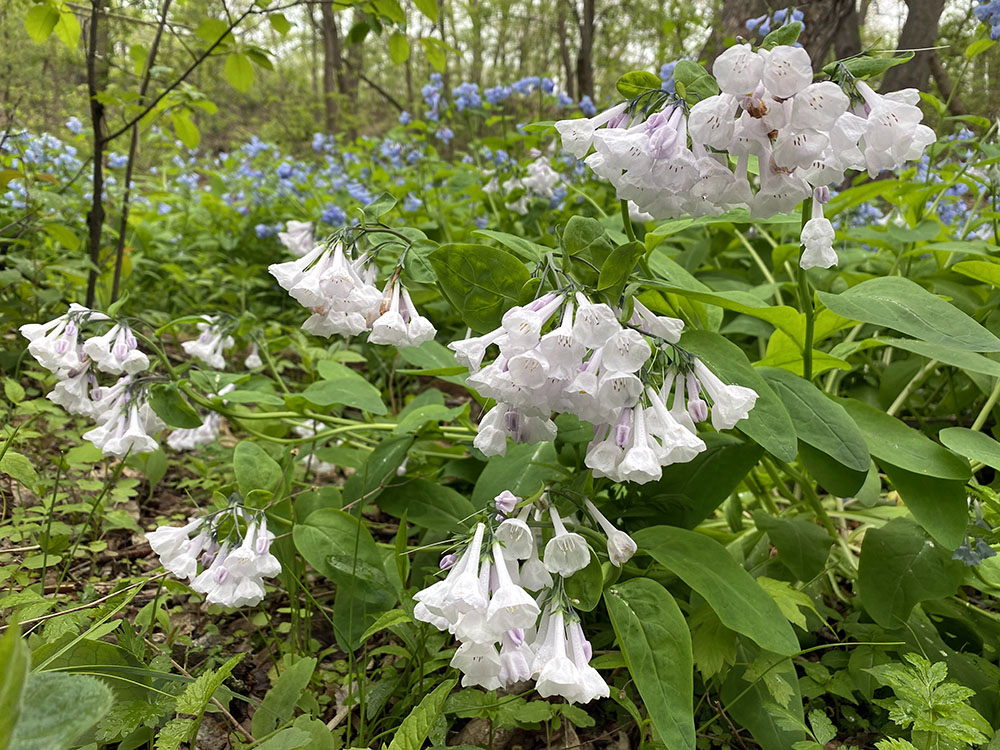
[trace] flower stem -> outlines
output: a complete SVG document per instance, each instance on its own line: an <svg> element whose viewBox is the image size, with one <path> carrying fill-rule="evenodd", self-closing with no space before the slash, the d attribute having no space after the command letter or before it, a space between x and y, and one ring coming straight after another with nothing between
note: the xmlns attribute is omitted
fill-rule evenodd
<svg viewBox="0 0 1000 750"><path fill-rule="evenodd" d="M621 214L625 232L630 242L636 242L636 236L629 213L628 201L624 199L620 201Z"/></svg>
<svg viewBox="0 0 1000 750"><path fill-rule="evenodd" d="M805 316L805 336L802 349L803 361L803 376L808 382L812 380L813 367L814 311L812 289L805 270L799 265L797 273L797 278L800 306ZM801 226L804 227L811 217L813 198L808 198L803 202L801 218Z"/></svg>

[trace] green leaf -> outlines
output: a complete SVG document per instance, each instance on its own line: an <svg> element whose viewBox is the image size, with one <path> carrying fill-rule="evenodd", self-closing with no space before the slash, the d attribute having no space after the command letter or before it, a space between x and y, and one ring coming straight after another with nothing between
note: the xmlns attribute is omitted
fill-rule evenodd
<svg viewBox="0 0 1000 750"><path fill-rule="evenodd" d="M337 509L323 508L313 512L302 522L296 524L293 529L293 538L296 548L309 564L322 575L359 598L374 605L381 611L390 607L395 599L383 568L382 557L370 533L354 516Z"/></svg>
<svg viewBox="0 0 1000 750"><path fill-rule="evenodd" d="M962 370L981 373L995 378L1000 376L1000 364L984 355L939 344L934 344L919 340L881 336L873 341L917 354L928 359L933 359Z"/></svg>
<svg viewBox="0 0 1000 750"><path fill-rule="evenodd" d="M254 746L256 750L305 750L312 747L313 735L307 729L295 727L287 727L260 744Z"/></svg>
<svg viewBox="0 0 1000 750"><path fill-rule="evenodd" d="M272 733L279 727L287 723L292 717L295 707L303 692L307 687L317 665L317 659L309 657L300 660L285 669L265 695L263 700L252 717L252 734L259 737Z"/></svg>
<svg viewBox="0 0 1000 750"><path fill-rule="evenodd" d="M794 460L797 450L795 427L781 400L751 365L740 347L718 334L706 331L688 330L682 336L679 345L697 356L726 383L737 384L752 388L759 396L747 419L739 421L737 427L766 450L785 462Z"/></svg>
<svg viewBox="0 0 1000 750"><path fill-rule="evenodd" d="M963 563L951 559L951 552L935 542L917 523L905 518L896 518L880 528L870 529L866 532L860 557L858 586L862 604L875 621L884 628L894 629L902 627L917 602L947 597L955 593L963 578Z"/></svg>
<svg viewBox="0 0 1000 750"><path fill-rule="evenodd" d="M1000 351L1000 340L995 335L957 308L910 280L899 276L891 276L867 280L839 294L817 292L818 297L832 311L843 317L893 329L928 342L971 351Z"/></svg>
<svg viewBox="0 0 1000 750"><path fill-rule="evenodd" d="M282 477L281 466L258 444L244 439L236 445L233 456L233 467L237 485L241 495L246 499L254 490L264 490L272 493L275 492Z"/></svg>
<svg viewBox="0 0 1000 750"><path fill-rule="evenodd" d="M773 368L758 369L781 400L790 415L798 438L833 458L845 466L856 471L866 471L870 462L870 456L862 434L843 407L830 399L812 383L786 370Z"/></svg>
<svg viewBox="0 0 1000 750"><path fill-rule="evenodd" d="M196 149L200 142L200 133L197 127L190 118L190 114L185 110L178 110L171 115L171 122L176 136L184 145L188 149Z"/></svg>
<svg viewBox="0 0 1000 750"><path fill-rule="evenodd" d="M383 440L368 457L360 469L351 476L344 487L344 495L345 503L352 503L363 498L366 501L374 501L395 477L395 472L402 463L414 439L411 434Z"/></svg>
<svg viewBox="0 0 1000 750"><path fill-rule="evenodd" d="M377 618L373 624L362 634L361 639L362 642L379 632L395 625L412 622L412 618L403 609L393 609L385 612Z"/></svg>
<svg viewBox="0 0 1000 750"><path fill-rule="evenodd" d="M444 72L447 61L446 52L447 46L439 40L431 37L422 37L420 41L424 49L425 56L432 67L439 72Z"/></svg>
<svg viewBox="0 0 1000 750"><path fill-rule="evenodd" d="M761 48L769 50L779 46L789 46L794 44L798 39L804 27L801 22L794 21L783 25L773 30L765 36L760 45Z"/></svg>
<svg viewBox="0 0 1000 750"><path fill-rule="evenodd" d="M154 412L169 426L185 429L192 429L201 426L202 422L201 418L180 392L175 383L158 383L150 386L150 394L149 403Z"/></svg>
<svg viewBox="0 0 1000 750"><path fill-rule="evenodd" d="M438 7L437 0L414 0L414 3L420 12L433 23L436 23L438 16Z"/></svg>
<svg viewBox="0 0 1000 750"><path fill-rule="evenodd" d="M836 61L825 66L822 72L830 76L840 79L841 65L854 78L865 79L879 75L892 67L909 61L914 55L914 51L908 50L896 54L895 56L885 57L864 54L841 61Z"/></svg>
<svg viewBox="0 0 1000 750"><path fill-rule="evenodd" d="M954 264L950 269L978 281L982 281L994 287L1000 287L1000 264L992 261L966 260Z"/></svg>
<svg viewBox="0 0 1000 750"><path fill-rule="evenodd" d="M967 480L971 474L967 463L920 432L908 426L898 419L887 414L881 410L854 399L839 398L838 402L843 406L862 432L870 453L877 459L917 474L945 479Z"/></svg>
<svg viewBox="0 0 1000 750"><path fill-rule="evenodd" d="M495 240L528 263L536 263L543 259L546 253L552 249L516 235L494 230L474 230L473 235Z"/></svg>
<svg viewBox="0 0 1000 750"><path fill-rule="evenodd" d="M378 504L381 509L391 515L401 519L405 513L408 521L424 528L456 532L464 528L463 522L476 511L473 505L465 496L446 486L423 479L417 479L395 487L388 487L379 495Z"/></svg>
<svg viewBox="0 0 1000 750"><path fill-rule="evenodd" d="M388 46L390 58L394 64L400 64L404 62L409 58L410 52L410 44L405 34L399 32L395 32L390 36Z"/></svg>
<svg viewBox="0 0 1000 750"><path fill-rule="evenodd" d="M642 501L629 506L624 515L631 521L650 524L661 523L692 529L705 519L735 491L746 475L758 462L764 450L754 443L743 441L731 435L709 433L701 435L707 447L691 461L664 467L661 479L633 489Z"/></svg>
<svg viewBox="0 0 1000 750"><path fill-rule="evenodd" d="M457 680L453 678L441 683L431 692L422 698L420 702L407 716L398 727L389 746L388 750L420 750L430 733L431 729L437 720L451 691L455 687Z"/></svg>
<svg viewBox="0 0 1000 750"><path fill-rule="evenodd" d="M635 531L632 535L638 546L700 594L708 603L726 626L749 637L763 648L784 655L791 655L799 650L798 640L775 603L720 544L704 534L668 526L656 526Z"/></svg>
<svg viewBox="0 0 1000 750"><path fill-rule="evenodd" d="M659 90L661 87L661 81L659 77L651 73L644 71L631 71L621 76L616 83L616 88L623 98L630 100L635 98L645 93L650 90Z"/></svg>
<svg viewBox="0 0 1000 750"><path fill-rule="evenodd" d="M939 440L949 449L972 460L989 466L1000 471L1000 443L981 432L962 427L951 427L941 430L938 434Z"/></svg>
<svg viewBox="0 0 1000 750"><path fill-rule="evenodd" d="M759 650L743 640L738 651L737 664L727 675L721 691L724 707L738 725L746 727L763 750L786 750L805 737L804 731L776 718L770 707L785 711L800 724L804 721L802 703L795 666L791 659L785 659ZM777 706L779 696L787 703L784 709Z"/></svg>
<svg viewBox="0 0 1000 750"><path fill-rule="evenodd" d="M46 224L41 228L57 242L72 251L78 250L80 244L79 239L74 231L65 225L57 224Z"/></svg>
<svg viewBox="0 0 1000 750"><path fill-rule="evenodd" d="M661 585L649 579L635 578L612 586L605 595L605 602L622 653L660 741L668 748L696 748L693 708L692 646L690 634L683 615L670 593Z"/></svg>
<svg viewBox="0 0 1000 750"><path fill-rule="evenodd" d="M592 611L600 601L603 590L604 576L602 566L598 557L591 547L589 564L564 580L566 594L575 609L582 611Z"/></svg>
<svg viewBox="0 0 1000 750"><path fill-rule="evenodd" d="M825 530L813 522L798 518L785 519L771 516L763 511L759 510L754 513L754 521L757 527L766 533L778 551L778 558L800 581L809 582L824 569L834 541Z"/></svg>
<svg viewBox="0 0 1000 750"><path fill-rule="evenodd" d="M531 444L514 444L510 445L505 456L497 456L491 457L477 480L472 492L471 501L475 508L481 509L505 489L522 498L526 498L540 490L544 483L563 476L558 469L558 461L554 445L550 441Z"/></svg>
<svg viewBox="0 0 1000 750"><path fill-rule="evenodd" d="M617 300L636 265L645 253L645 247L641 242L633 241L615 248L601 267L597 286L598 290L606 292L612 300Z"/></svg>
<svg viewBox="0 0 1000 750"><path fill-rule="evenodd" d="M81 32L81 26L75 14L69 9L64 6L59 9L59 19L53 28L53 32L59 40L63 42L69 49L74 50L77 48Z"/></svg>
<svg viewBox="0 0 1000 750"><path fill-rule="evenodd" d="M92 676L52 672L38 672L29 674L23 695L22 710L14 729L10 747L19 750L63 750L71 747L75 739L98 721L111 707L113 700L112 691L100 680Z"/></svg>
<svg viewBox="0 0 1000 750"><path fill-rule="evenodd" d="M26 643L20 638L20 629L16 622L9 621L9 625L0 643L0 748L10 748L9 742L21 711L23 695L30 670L31 655Z"/></svg>
<svg viewBox="0 0 1000 750"><path fill-rule="evenodd" d="M375 415L385 415L387 409L381 398L381 392L362 376L348 367L332 360L321 360L318 367L322 380L312 383L303 391L302 396L311 403L322 407L326 407L338 404L356 408Z"/></svg>
<svg viewBox="0 0 1000 750"><path fill-rule="evenodd" d="M991 48L996 43L994 40L987 38L975 40L968 45L965 51L965 55L966 59L971 59Z"/></svg>
<svg viewBox="0 0 1000 750"><path fill-rule="evenodd" d="M394 23L405 23L406 19L405 13L397 0L371 0L376 11L382 16Z"/></svg>
<svg viewBox="0 0 1000 750"><path fill-rule="evenodd" d="M286 35L291 29L291 24L281 12L268 13L268 20L273 29L282 35Z"/></svg>
<svg viewBox="0 0 1000 750"><path fill-rule="evenodd" d="M673 71L675 84L679 93L683 91L682 95L686 100L695 102L719 94L718 85L715 80L703 66L690 60L679 60Z"/></svg>
<svg viewBox="0 0 1000 750"><path fill-rule="evenodd" d="M477 244L454 243L443 245L428 256L438 278L438 283L445 296L458 311L464 322L475 331L489 331L499 326L503 312L517 304L520 291L530 276L523 263L510 253L495 247Z"/></svg>
<svg viewBox="0 0 1000 750"><path fill-rule="evenodd" d="M376 221L389 212L397 205L397 199L390 193L383 190L375 199L365 206L363 210L366 221Z"/></svg>
<svg viewBox="0 0 1000 750"><path fill-rule="evenodd" d="M0 471L17 480L27 488L33 491L38 481L38 474L32 462L24 455L14 451L7 450L0 459Z"/></svg>
<svg viewBox="0 0 1000 750"><path fill-rule="evenodd" d="M884 461L879 461L881 466L915 520L938 542L949 549L954 549L962 543L968 523L968 498L965 481L948 480L925 476L902 469Z"/></svg>
<svg viewBox="0 0 1000 750"><path fill-rule="evenodd" d="M229 25L224 21L218 18L206 18L199 24L195 30L195 34L201 39L208 44L213 44L222 37L229 36L231 41L231 31Z"/></svg>
<svg viewBox="0 0 1000 750"><path fill-rule="evenodd" d="M231 86L238 91L243 92L248 91L252 86L254 79L254 71L249 57L244 52L232 52L227 56L224 68L226 77Z"/></svg>
<svg viewBox="0 0 1000 750"><path fill-rule="evenodd" d="M868 476L868 471L856 471L845 466L825 453L800 440L799 445L799 458L811 476L815 478L819 485L828 492L838 497L846 498L853 497L863 486ZM869 468L875 465L869 460Z"/></svg>
<svg viewBox="0 0 1000 750"><path fill-rule="evenodd" d="M25 27L29 35L36 44L42 43L50 36L60 19L59 11L51 4L46 2L36 4L29 8L25 16Z"/></svg>

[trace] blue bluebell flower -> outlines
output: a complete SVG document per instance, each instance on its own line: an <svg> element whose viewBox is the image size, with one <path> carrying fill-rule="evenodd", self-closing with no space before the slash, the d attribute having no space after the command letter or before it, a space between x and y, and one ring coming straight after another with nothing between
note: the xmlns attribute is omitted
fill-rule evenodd
<svg viewBox="0 0 1000 750"><path fill-rule="evenodd" d="M452 89L452 94L456 107L460 112L468 108L473 108L480 107L482 103L479 93L479 89L477 84L473 82L463 82L461 85Z"/></svg>
<svg viewBox="0 0 1000 750"><path fill-rule="evenodd" d="M659 74L661 81L661 89L669 93L675 93L674 70L677 64L677 61L662 64Z"/></svg>
<svg viewBox="0 0 1000 750"><path fill-rule="evenodd" d="M590 96L585 95L579 102L579 109L588 117L594 117L597 113L597 109Z"/></svg>
<svg viewBox="0 0 1000 750"><path fill-rule="evenodd" d="M510 97L512 93L511 87L507 86L497 86L491 88L485 89L483 93L488 103L494 106Z"/></svg>
<svg viewBox="0 0 1000 750"><path fill-rule="evenodd" d="M414 212L420 209L423 205L423 201L412 193L408 193L405 199L404 198L403 210L407 212Z"/></svg>
<svg viewBox="0 0 1000 750"><path fill-rule="evenodd" d="M327 204L321 213L321 219L322 223L333 226L342 226L346 221L346 215L345 211L335 204Z"/></svg>
<svg viewBox="0 0 1000 750"><path fill-rule="evenodd" d="M572 97L571 97L564 92L560 92L558 95L558 99L557 103L560 108L565 108L574 106L575 102Z"/></svg>
<svg viewBox="0 0 1000 750"><path fill-rule="evenodd" d="M401 113L398 119L399 123L403 125L408 125L412 121L412 117L410 113L404 110Z"/></svg>
<svg viewBox="0 0 1000 750"><path fill-rule="evenodd" d="M80 120L76 116L72 116L66 121L65 126L73 135L78 135L82 132L83 126Z"/></svg>
<svg viewBox="0 0 1000 750"><path fill-rule="evenodd" d="M454 135L453 131L449 127L444 126L435 131L435 137L444 142L445 143L449 143L453 139Z"/></svg>
<svg viewBox="0 0 1000 750"><path fill-rule="evenodd" d="M128 157L124 154L113 153L108 156L108 164L110 168L115 169L121 168L127 165L128 161Z"/></svg>

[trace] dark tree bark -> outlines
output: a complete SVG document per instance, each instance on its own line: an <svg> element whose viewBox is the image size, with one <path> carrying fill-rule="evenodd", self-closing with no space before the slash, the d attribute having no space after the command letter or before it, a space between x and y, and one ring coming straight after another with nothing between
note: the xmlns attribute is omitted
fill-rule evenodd
<svg viewBox="0 0 1000 750"><path fill-rule="evenodd" d="M569 97L575 99L574 90L574 71L568 41L566 25L566 0L556 0L557 8L557 31L558 35L560 56L564 72L566 93Z"/></svg>
<svg viewBox="0 0 1000 750"><path fill-rule="evenodd" d="M804 29L799 41L809 53L815 69L819 71L827 61L831 48L836 48L837 57L845 57L841 48L857 48L847 54L855 54L861 51L860 33L855 5L855 0L815 0L802 6L804 17Z"/></svg>
<svg viewBox="0 0 1000 750"><path fill-rule="evenodd" d="M324 120L327 131L331 133L335 130L338 118L338 106L337 95L340 90L339 80L343 75L339 74L341 55L341 48L338 29L335 16L331 2L323 2L321 6L321 19L323 46L323 69L322 78L323 88Z"/></svg>
<svg viewBox="0 0 1000 750"><path fill-rule="evenodd" d="M930 63L931 73L942 97L947 103L949 112L955 116L961 116L969 114L969 110L959 98L954 90L954 86L945 68L937 50L931 50L930 55Z"/></svg>
<svg viewBox="0 0 1000 750"><path fill-rule="evenodd" d="M577 57L576 75L577 83L577 95L581 98L585 96L594 97L594 86L593 63L592 59L595 29L596 5L596 0L582 0L582 12L579 16L580 44Z"/></svg>
<svg viewBox="0 0 1000 750"><path fill-rule="evenodd" d="M907 17L903 27L897 47L902 50L909 49L921 49L933 46L937 37L937 32L940 19L946 0L906 0L908 8ZM909 62L889 69L884 76L881 89L891 91L906 88L915 88L919 90L926 90L930 80L932 51L918 51Z"/></svg>
<svg viewBox="0 0 1000 750"><path fill-rule="evenodd" d="M712 27L709 37L706 41L699 56L700 60L705 63L709 70L716 57L724 51L726 39L736 37L746 37L748 33L745 24L748 19L761 15L768 11L768 5L766 0L723 0L721 6L716 14L717 21Z"/></svg>

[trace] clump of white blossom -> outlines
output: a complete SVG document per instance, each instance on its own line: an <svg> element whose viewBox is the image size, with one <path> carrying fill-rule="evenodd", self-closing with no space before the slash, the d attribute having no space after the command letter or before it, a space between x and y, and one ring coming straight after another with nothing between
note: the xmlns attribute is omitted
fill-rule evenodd
<svg viewBox="0 0 1000 750"><path fill-rule="evenodd" d="M399 266L381 291L375 285L377 269L370 254L365 253L355 258L339 239L328 243L316 244L297 260L270 265L268 270L288 293L312 313L302 326L307 332L326 337L337 334L351 336L368 331L370 343L404 346L415 346L433 338L436 332L429 320L418 312L401 280ZM290 249L302 247L289 239L282 238Z"/></svg>
<svg viewBox="0 0 1000 750"><path fill-rule="evenodd" d="M193 519L183 527L161 526L145 536L165 569L178 578L187 579L194 591L204 594L207 602L228 607L255 606L266 596L263 579L276 577L281 571L281 563L269 552L274 536L269 530L263 512L232 504L223 510Z"/></svg>
<svg viewBox="0 0 1000 750"><path fill-rule="evenodd" d="M678 319L657 315L636 298L626 326L619 321L620 312L604 303L595 303L579 292L573 295L551 292L524 306L514 306L503 315L501 326L486 334L449 343L458 361L471 371L467 384L498 403L483 416L474 445L487 456L504 455L508 438L523 444L551 440L557 436L553 413L567 412L596 426L584 463L598 476L643 483L660 479L663 466L690 461L707 446L696 434L695 423L707 420L710 408L703 395L711 400L712 424L717 430L729 429L748 416L758 396L751 388L724 383L696 358L676 347L684 324ZM492 346L498 354L485 368L482 363Z"/></svg>
<svg viewBox="0 0 1000 750"><path fill-rule="evenodd" d="M619 198L633 202L637 210L658 219L719 214L734 208L749 209L754 217L768 217L793 210L801 201L813 197L813 215L802 231L802 268L835 266L834 227L823 217L821 204L829 199L828 187L843 182L848 170L866 170L872 177L919 158L936 137L932 129L922 124L918 90L908 89L879 95L865 81L852 79L844 88L833 80L814 82L811 59L803 47L784 46L755 50L748 44L736 44L719 56L711 68L721 93L698 101L688 112L683 101L666 97L663 109L648 114L623 102L589 119L564 120L556 123L564 149L586 162L596 174L614 184ZM755 156L758 176L751 175L751 163Z"/></svg>
<svg viewBox="0 0 1000 750"><path fill-rule="evenodd" d="M233 347L235 343L234 338L228 334L225 326L221 325L218 316L204 315L197 325L199 336L193 340L182 342L181 346L188 355L199 360L210 367L219 370L225 369L226 364L224 356L225 351Z"/></svg>
<svg viewBox="0 0 1000 750"><path fill-rule="evenodd" d="M152 435L165 427L148 403L148 387L141 376L150 366L149 357L139 350L137 340L126 322L117 322L104 334L86 336L84 329L94 324L110 322L110 317L74 303L65 314L45 323L22 325L19 332L29 340L28 350L40 365L57 376L58 381L48 398L71 413L93 418L99 426L83 434L106 455L121 458L127 455L155 451L159 446ZM111 386L101 385L98 380L98 372L121 376Z"/></svg>
<svg viewBox="0 0 1000 750"><path fill-rule="evenodd" d="M593 651L564 587L564 580L589 564L592 553L584 537L567 529L564 520L544 494L538 503L526 503L506 490L494 499L494 510L463 539L456 551L443 556L439 565L448 575L415 594L414 617L455 635L460 644L450 664L463 672L462 685L494 690L532 679L541 697L561 696L573 703L586 703L609 695L609 687L598 671L589 664ZM636 545L626 533L618 529L588 500L584 505L606 537L609 560L620 567L636 552Z"/></svg>

